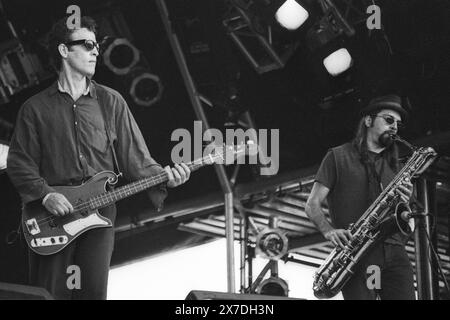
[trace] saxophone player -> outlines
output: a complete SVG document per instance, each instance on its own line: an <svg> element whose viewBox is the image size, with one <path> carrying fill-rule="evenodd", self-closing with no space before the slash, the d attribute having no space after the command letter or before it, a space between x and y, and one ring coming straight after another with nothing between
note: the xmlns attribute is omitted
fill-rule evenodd
<svg viewBox="0 0 450 320"><path fill-rule="evenodd" d="M362 110L356 134L353 140L342 145L330 149L324 158L315 178L315 182L306 205L306 213L326 239L330 241L336 246L344 247L351 238L350 231L346 229L359 218L395 176L399 169L398 153L397 146L393 142L392 135L396 134L407 114L401 103L400 97L396 95L388 95L375 98ZM413 275L413 269L406 252L405 245L407 238L398 232L377 244L360 262L356 267L355 273L342 289L344 299L357 300L372 300L376 299L391 300L415 300L415 293ZM380 271L380 284L377 289L367 285L367 279L372 274L368 272L370 266L378 266ZM412 182L408 181L397 190L402 201L408 203L413 191ZM328 205L332 224L328 222L322 209L326 201Z"/></svg>

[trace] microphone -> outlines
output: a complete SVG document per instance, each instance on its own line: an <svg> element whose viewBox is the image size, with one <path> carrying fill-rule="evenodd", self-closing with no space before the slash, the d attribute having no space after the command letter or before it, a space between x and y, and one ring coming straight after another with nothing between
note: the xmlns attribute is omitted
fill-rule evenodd
<svg viewBox="0 0 450 320"><path fill-rule="evenodd" d="M413 214L409 211L403 211L400 215L401 219L405 221L407 221L413 217Z"/></svg>
<svg viewBox="0 0 450 320"><path fill-rule="evenodd" d="M407 221L411 219L412 218L416 218L425 217L425 215L423 214L417 213L413 213L409 211L404 211L400 214L400 218L405 221Z"/></svg>

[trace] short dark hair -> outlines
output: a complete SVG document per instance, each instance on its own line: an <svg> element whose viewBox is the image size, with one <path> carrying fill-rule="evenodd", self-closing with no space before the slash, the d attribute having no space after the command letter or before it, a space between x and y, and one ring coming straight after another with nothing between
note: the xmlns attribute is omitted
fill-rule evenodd
<svg viewBox="0 0 450 320"><path fill-rule="evenodd" d="M61 43L66 43L70 41L70 35L77 29L72 29L68 28L67 23L67 17L64 17L56 22L53 26L49 34L48 39L48 50L50 54L50 60L54 68L58 71L60 71L62 63L62 59L59 52L58 47ZM80 28L85 28L97 35L97 25L94 19L87 16L83 16L80 20Z"/></svg>

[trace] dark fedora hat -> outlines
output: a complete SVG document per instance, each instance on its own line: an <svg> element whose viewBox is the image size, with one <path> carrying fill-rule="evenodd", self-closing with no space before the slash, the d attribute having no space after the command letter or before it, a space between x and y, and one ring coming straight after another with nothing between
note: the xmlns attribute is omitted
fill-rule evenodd
<svg viewBox="0 0 450 320"><path fill-rule="evenodd" d="M381 110L386 109L392 110L398 112L401 116L403 120L407 119L408 115L407 111L403 108L401 102L401 98L397 95L392 94L388 95L377 97L371 100L366 107L361 110L360 115L363 116L375 114Z"/></svg>

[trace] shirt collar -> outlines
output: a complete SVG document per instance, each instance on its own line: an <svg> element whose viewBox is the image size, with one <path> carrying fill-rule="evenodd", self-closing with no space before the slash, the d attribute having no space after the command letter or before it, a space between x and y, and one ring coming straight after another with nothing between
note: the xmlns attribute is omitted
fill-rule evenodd
<svg viewBox="0 0 450 320"><path fill-rule="evenodd" d="M383 158L387 152L387 148L385 148L380 152L378 153L368 150L368 154L373 157L373 159L377 160L378 159Z"/></svg>
<svg viewBox="0 0 450 320"><path fill-rule="evenodd" d="M96 89L95 85L95 81L91 80L87 77L88 85L86 89L83 93L83 96L89 95L93 98L97 99ZM58 79L50 88L50 95L54 95L58 92L63 93L69 93L62 86L59 81Z"/></svg>

